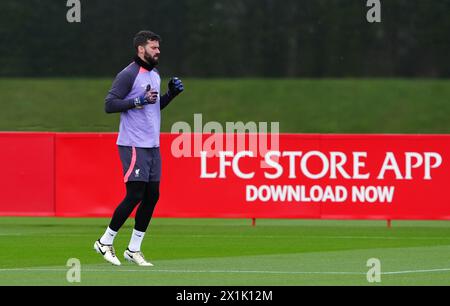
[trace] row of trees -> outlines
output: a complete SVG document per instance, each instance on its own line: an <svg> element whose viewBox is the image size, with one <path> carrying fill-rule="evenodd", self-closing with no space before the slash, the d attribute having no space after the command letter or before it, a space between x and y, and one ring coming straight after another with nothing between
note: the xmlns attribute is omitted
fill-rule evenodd
<svg viewBox="0 0 450 306"><path fill-rule="evenodd" d="M163 38L160 70L165 74L177 74L194 77L368 77L378 76L397 77L450 77L450 17L450 0L429 1L421 0L382 0L381 23L369 23L366 19L366 0L166 0L162 1L142 0L123 1L119 0L81 0L81 23L69 23L66 19L67 8L65 0L2 0L0 4L2 15L0 22L0 76L110 76L128 63L133 55L132 36L141 29L150 29L160 34Z"/></svg>

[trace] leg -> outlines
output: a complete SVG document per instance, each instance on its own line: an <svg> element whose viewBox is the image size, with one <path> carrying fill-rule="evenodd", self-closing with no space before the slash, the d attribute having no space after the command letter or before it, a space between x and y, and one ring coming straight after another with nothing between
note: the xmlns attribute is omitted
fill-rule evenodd
<svg viewBox="0 0 450 306"><path fill-rule="evenodd" d="M140 266L152 266L152 264L145 259L141 250L141 245L153 214L154 210L159 198L159 190L161 171L161 163L159 151L159 148L153 148L147 150L149 161L148 175L149 181L146 186L145 192L143 199L136 212L135 227L128 247L124 254L125 259Z"/></svg>
<svg viewBox="0 0 450 306"><path fill-rule="evenodd" d="M147 185L145 194L143 199L137 210L136 214L135 223L135 227L132 234L129 245L127 249L124 253L125 259L131 262L135 263L140 266L154 266L145 259L143 254L141 251L141 246L144 236L149 224L153 214L154 209L159 198L159 182L149 182Z"/></svg>
<svg viewBox="0 0 450 306"><path fill-rule="evenodd" d="M146 232L154 211L154 209L159 199L159 188L160 182L149 182L146 187L144 196L142 201L138 208L136 215L135 222L135 230L142 232Z"/></svg>
<svg viewBox="0 0 450 306"><path fill-rule="evenodd" d="M116 232L121 228L139 202L143 201L146 191L146 187L147 183L138 181L131 181L126 183L126 187L127 193L124 199L116 209L113 215L112 219L110 223L109 228Z"/></svg>

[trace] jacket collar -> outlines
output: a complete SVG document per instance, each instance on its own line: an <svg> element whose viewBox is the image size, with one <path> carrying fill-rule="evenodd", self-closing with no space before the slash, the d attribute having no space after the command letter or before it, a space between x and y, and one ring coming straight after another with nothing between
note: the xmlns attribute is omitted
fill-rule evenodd
<svg viewBox="0 0 450 306"><path fill-rule="evenodd" d="M136 56L134 58L134 62L138 64L140 66L146 69L146 70L151 71L155 68L155 66L148 63L142 60L140 57Z"/></svg>

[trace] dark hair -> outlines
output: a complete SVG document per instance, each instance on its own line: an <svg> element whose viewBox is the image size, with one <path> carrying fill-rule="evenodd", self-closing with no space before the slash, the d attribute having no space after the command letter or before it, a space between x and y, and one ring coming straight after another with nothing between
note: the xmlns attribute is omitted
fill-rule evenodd
<svg viewBox="0 0 450 306"><path fill-rule="evenodd" d="M139 45L140 46L144 46L146 45L148 40L152 41L156 41L160 42L161 41L161 37L157 34L150 31L139 31L135 36L133 41L134 45L134 47L137 51Z"/></svg>

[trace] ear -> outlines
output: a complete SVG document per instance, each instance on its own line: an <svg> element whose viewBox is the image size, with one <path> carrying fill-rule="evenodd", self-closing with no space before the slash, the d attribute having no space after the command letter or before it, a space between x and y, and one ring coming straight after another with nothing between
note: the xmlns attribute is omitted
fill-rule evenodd
<svg viewBox="0 0 450 306"><path fill-rule="evenodd" d="M141 53L145 52L145 48L142 46L138 46L138 54Z"/></svg>

